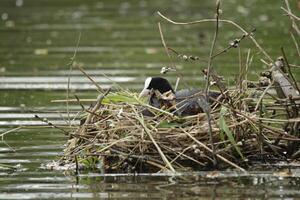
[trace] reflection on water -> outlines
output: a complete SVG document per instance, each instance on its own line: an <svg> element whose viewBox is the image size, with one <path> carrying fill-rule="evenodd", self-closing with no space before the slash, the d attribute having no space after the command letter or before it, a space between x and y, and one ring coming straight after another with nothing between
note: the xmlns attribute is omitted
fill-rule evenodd
<svg viewBox="0 0 300 200"><path fill-rule="evenodd" d="M144 78L148 76L158 76L161 68L170 64L162 46L156 23L159 19L154 13L159 10L174 19L184 21L213 17L214 1L181 0L161 1L134 0L130 1L117 0L111 1L85 0L0 0L0 135L5 139L0 141L0 199L106 199L110 198L123 199L250 199L299 199L299 171L293 171L293 177L276 177L271 171L243 175L232 172L223 172L214 178L206 172L200 172L172 177L165 174L117 175L106 175L88 172L76 176L56 171L43 170L40 165L57 159L62 152L63 144L69 139L61 132L52 128L39 128L46 123L35 118L35 115L57 125L67 126L71 130L78 122L81 107L75 103L69 106L70 113L66 114L66 105L49 103L53 99L65 99L68 78L70 74L70 98L76 94L80 98L96 98L95 86L77 69L70 71L67 65L74 54L76 42L80 31L82 35L75 60L103 88L110 88L113 82L131 90L142 89ZM222 17L235 20L247 30L257 29L255 36L272 57L277 57L280 53L280 47L293 45L287 34L289 22L280 9L281 1L257 0L245 1L230 0L222 2ZM161 22L167 44L181 53L200 57L200 62L185 62L172 55L172 59L183 76L181 87L188 85L192 87L203 85L204 81L201 71L207 63L214 26L208 23L195 26L174 26ZM234 48L214 61L215 69L221 74L233 81L238 72L238 51ZM254 46L246 38L241 49L242 57L246 57L247 48L252 48L253 64L250 68L249 78L257 78L257 72L265 68ZM216 49L220 51L226 47L230 41L241 36L240 32L222 23ZM286 49L290 63L299 64L292 49ZM21 129L2 135L1 134L20 125L34 125L29 129ZM174 83L176 74L171 74L167 77ZM297 9L293 0L292 8ZM71 125L68 118L72 118Z"/></svg>
<svg viewBox="0 0 300 200"><path fill-rule="evenodd" d="M67 138L64 134L56 130L52 131L48 129L38 129L26 130L22 129L14 133L9 134L5 136L5 143L0 143L0 199L51 199L74 198L92 199L101 198L116 198L139 199L143 198L160 199L242 199L266 199L273 198L292 199L300 196L300 169L294 169L285 177L271 171L252 172L248 174L240 173L236 171L212 172L199 172L179 174L175 176L167 174L102 174L95 172L83 172L76 176L71 172L65 174L59 171L51 171L41 168L41 163L44 164L58 158L62 151L63 145ZM1 128L1 133L5 130Z"/></svg>
<svg viewBox="0 0 300 200"><path fill-rule="evenodd" d="M0 197L2 199L19 199L22 195L26 195L28 199L42 198L49 199L74 198L116 198L139 199L143 198L158 199L252 199L267 199L272 198L293 199L299 197L300 193L299 188L300 178L279 178L267 173L262 174L244 175L234 176L230 175L224 179L226 172L223 178L207 178L207 172L186 175L182 175L174 177L162 174L158 175L152 175L146 174L137 176L135 175L117 175L105 176L97 174L82 174L77 177L63 176L60 174L45 172L38 172L43 174L43 178L36 177L30 178L19 173L15 173L8 178L9 184L2 187ZM21 184L17 182L18 177L22 177L23 181ZM27 176L36 176L36 174L32 173ZM29 174L25 171L24 174Z"/></svg>

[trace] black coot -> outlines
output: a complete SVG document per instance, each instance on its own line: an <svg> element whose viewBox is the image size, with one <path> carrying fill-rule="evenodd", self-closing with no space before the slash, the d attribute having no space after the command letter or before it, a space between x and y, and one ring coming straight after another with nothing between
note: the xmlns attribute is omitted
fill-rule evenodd
<svg viewBox="0 0 300 200"><path fill-rule="evenodd" d="M194 115L203 112L202 105L200 104L206 104L205 95L202 90L196 89L186 89L175 92L168 81L164 78L160 77L148 77L145 81L144 88L138 97L145 96L150 96L149 100L149 104L154 107L160 108L164 105L170 105L166 107L172 106L169 103L156 96L155 90L159 91L162 94L168 92L172 93L175 98L176 109L172 110L176 115L183 116ZM221 94L217 92L210 92L209 94L211 97L216 99ZM148 115L149 111L144 112L144 114Z"/></svg>

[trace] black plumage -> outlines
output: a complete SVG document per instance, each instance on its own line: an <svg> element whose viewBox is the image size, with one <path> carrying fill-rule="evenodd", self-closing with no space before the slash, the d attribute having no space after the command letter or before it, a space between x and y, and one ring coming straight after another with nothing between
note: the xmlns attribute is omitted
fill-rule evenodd
<svg viewBox="0 0 300 200"><path fill-rule="evenodd" d="M171 108L170 111L177 115L182 116L194 115L205 111L211 101L207 103L204 92L199 89L185 89L175 92L168 81L164 78L160 77L146 78L144 89L139 96L143 96L150 95L149 102L150 105L157 108L163 108L161 107ZM209 96L215 99L219 97L220 93L218 92L209 92ZM163 94L170 94L175 98L163 98L166 96ZM144 114L148 115L149 111L143 111ZM156 90L163 96L158 96ZM176 104L176 106L173 105Z"/></svg>

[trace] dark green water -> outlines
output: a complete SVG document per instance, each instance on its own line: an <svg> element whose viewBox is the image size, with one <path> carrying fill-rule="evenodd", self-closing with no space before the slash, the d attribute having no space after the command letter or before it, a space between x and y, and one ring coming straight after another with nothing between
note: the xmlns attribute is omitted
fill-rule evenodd
<svg viewBox="0 0 300 200"><path fill-rule="evenodd" d="M81 37L75 60L104 88L110 87L113 83L102 74L105 74L123 87L133 90L142 89L144 77L158 75L162 67L171 65L161 43L157 22L161 22L167 45L184 54L200 56L200 62L190 62L182 61L173 56L173 61L184 77L183 82L191 86L204 85L204 80L201 71L206 66L215 24L207 23L191 26L174 26L163 21L155 14L158 10L175 20L184 21L212 18L215 5L215 1L178 0L166 1L152 0L110 1L88 0L0 0L0 134L21 125L45 125L34 117L34 113L56 124L66 124L65 104L53 104L50 99L65 99L69 70L68 64L73 55L78 38L81 32ZM123 199L267 199L295 199L300 198L299 170L293 170L293 177L279 177L268 171L246 175L239 175L234 172L222 172L222 177L210 178L203 172L173 177L165 175L149 175L145 174L137 176L128 175L108 176L101 174L84 173L77 177L59 172L41 169L42 164L57 159L67 138L60 132L54 129L37 127L15 131L4 136L4 140L0 144L0 199L106 199L110 198ZM256 27L255 38L273 59L281 55L280 47L284 46L290 63L300 65L293 43L289 36L290 22L280 8L282 1L258 0L225 0L222 5L222 14L220 18L233 20L249 31ZM217 71L233 84L239 70L238 49L234 49L217 57L213 64ZM82 98L94 98L98 95L94 90L95 86L76 69L71 72L71 97L75 94ZM242 64L246 59L246 54L249 48L254 61L249 69L249 79L256 79L258 73L267 68L260 60L263 56L248 38L241 43ZM220 29L216 52L222 50L234 39L240 37L242 33L230 25L222 23ZM75 117L80 108L78 105L71 105L71 118ZM294 13L299 13L296 0L290 0ZM167 78L174 82L176 74L168 74ZM295 73L299 81L299 71ZM16 169L6 169L7 165Z"/></svg>

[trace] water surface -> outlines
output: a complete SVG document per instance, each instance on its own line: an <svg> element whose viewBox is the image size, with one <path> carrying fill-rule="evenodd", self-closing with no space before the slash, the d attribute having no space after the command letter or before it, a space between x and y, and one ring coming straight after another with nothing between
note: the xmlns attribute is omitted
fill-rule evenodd
<svg viewBox="0 0 300 200"><path fill-rule="evenodd" d="M107 175L89 172L82 173L78 176L61 172L42 169L41 165L59 158L67 138L62 131L49 127L41 119L45 119L59 126L69 126L68 119L72 120L71 130L77 123L81 108L78 104L69 105L70 115L66 114L66 104L50 103L52 99L65 99L68 80L70 76L70 95L73 99L75 94L80 98L96 98L95 86L76 68L70 71L69 64L76 50L75 62L79 65L105 89L111 87L115 82L125 88L136 91L142 88L145 77L159 75L161 67L171 65L163 49L156 22L161 21L166 42L168 46L183 54L199 56L200 60L196 62L182 61L172 54L172 59L184 77L180 87L188 85L192 87L205 85L201 71L206 66L215 24L208 23L192 26L175 26L166 23L155 14L158 10L170 17L180 21L195 20L213 17L214 1L179 0L161 1L136 0L128 1L115 0L109 1L85 0L0 0L0 134L20 126L31 125L31 128L19 129L5 135L0 144L0 199L106 199L110 198L123 199L249 199L299 199L299 171L295 169L290 177L282 177L272 171L256 172L247 175L239 174L233 171L223 172L216 177L208 172L200 172L175 176L163 174L119 175ZM273 59L281 55L280 47L284 46L290 63L299 64L292 42L288 34L290 22L280 9L282 1L256 0L243 1L230 0L223 1L221 17L234 20L249 31L256 27L255 37ZM238 73L239 49L233 49L218 57L213 63L216 70L228 80L228 84L233 84ZM249 40L245 38L240 49L243 64L249 47L254 60L249 70L249 78L255 80L260 72L267 68L259 59L264 58ZM216 51L224 49L232 40L241 36L241 32L227 24L221 24ZM174 83L177 74L171 73L166 77ZM296 1L291 1L292 8L298 12ZM75 48L80 34L81 36L79 46Z"/></svg>

